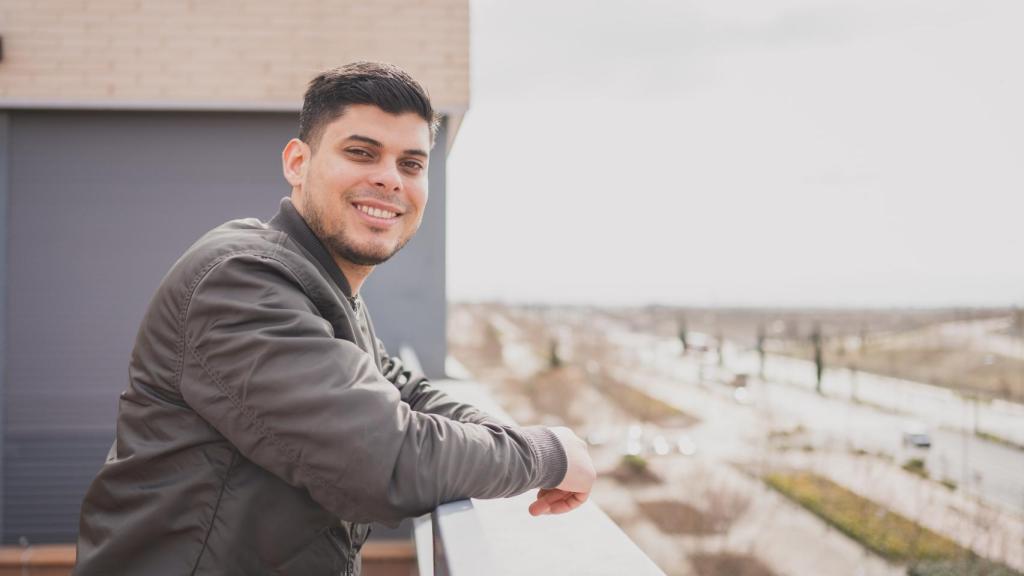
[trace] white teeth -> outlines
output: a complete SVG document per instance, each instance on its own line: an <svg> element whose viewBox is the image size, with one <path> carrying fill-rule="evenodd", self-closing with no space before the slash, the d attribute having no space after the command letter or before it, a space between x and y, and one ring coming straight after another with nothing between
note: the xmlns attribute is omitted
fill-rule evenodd
<svg viewBox="0 0 1024 576"><path fill-rule="evenodd" d="M357 209L369 215L380 218L394 218L397 214L397 213L384 210L372 207L361 205L357 205Z"/></svg>

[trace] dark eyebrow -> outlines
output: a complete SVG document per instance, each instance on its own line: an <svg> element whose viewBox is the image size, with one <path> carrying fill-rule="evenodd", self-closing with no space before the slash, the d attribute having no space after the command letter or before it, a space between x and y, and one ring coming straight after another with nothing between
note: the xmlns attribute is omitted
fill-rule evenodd
<svg viewBox="0 0 1024 576"><path fill-rule="evenodd" d="M372 138L356 134L354 134L349 136L346 140L354 140L359 141L372 146L379 148L383 147L382 143Z"/></svg>
<svg viewBox="0 0 1024 576"><path fill-rule="evenodd" d="M365 136L357 134L354 134L349 136L346 140L353 140L361 142L377 148L383 148L383 144L375 139ZM408 149L403 152L405 155L414 156L425 158L429 157L428 153L419 149Z"/></svg>

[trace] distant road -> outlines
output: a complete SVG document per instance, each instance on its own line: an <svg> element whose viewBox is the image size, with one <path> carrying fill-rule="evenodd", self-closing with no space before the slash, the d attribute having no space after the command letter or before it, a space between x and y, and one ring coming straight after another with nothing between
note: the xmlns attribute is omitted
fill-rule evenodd
<svg viewBox="0 0 1024 576"><path fill-rule="evenodd" d="M749 401L780 425L806 428L821 442L891 456L898 464L915 457L924 459L935 480L952 480L962 489L1007 510L1024 515L1024 450L988 441L973 434L975 428L1024 445L1024 405L1002 401L983 402L967 401L951 390L925 384L842 369L824 371L822 396L815 392L815 368L812 362L769 354L764 381L751 377ZM724 368L710 361L701 368L698 355L680 356L678 341L637 334L619 334L623 344L641 351L645 362L683 381L696 382L701 370L705 380L727 382L734 373L758 374L757 352L740 352L727 346ZM916 421L929 426L933 446L927 450L905 448L902 443L903 430ZM758 447L733 432L730 439L714 439L721 448L739 449L745 444L750 450ZM731 426L746 421L741 411L727 416ZM684 403L690 391L679 389L676 399ZM732 388L722 384L719 394L729 396ZM729 433L729 425L718 431Z"/></svg>

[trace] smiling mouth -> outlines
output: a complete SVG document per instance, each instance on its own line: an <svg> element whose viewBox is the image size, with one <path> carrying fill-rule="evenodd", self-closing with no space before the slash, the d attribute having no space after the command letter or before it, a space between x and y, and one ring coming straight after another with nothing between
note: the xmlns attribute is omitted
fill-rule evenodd
<svg viewBox="0 0 1024 576"><path fill-rule="evenodd" d="M397 212L391 211L366 205L357 203L353 204L356 209L372 217L384 219L391 219L395 218L400 214Z"/></svg>

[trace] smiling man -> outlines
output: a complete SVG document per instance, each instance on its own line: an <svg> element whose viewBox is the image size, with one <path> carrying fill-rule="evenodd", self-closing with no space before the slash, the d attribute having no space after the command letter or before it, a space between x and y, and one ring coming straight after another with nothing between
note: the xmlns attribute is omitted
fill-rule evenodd
<svg viewBox="0 0 1024 576"><path fill-rule="evenodd" d="M357 63L323 73L309 84L301 114L299 137L288 142L282 154L284 176L292 190L268 224L252 219L231 221L207 233L177 261L158 288L140 328L129 365L129 387L121 394L115 443L83 502L75 574L214 575L352 575L360 572L359 551L374 521L392 524L455 499L503 497L542 487L529 511L534 514L567 512L586 500L595 476L585 444L566 428L508 426L469 405L455 402L388 354L377 339L359 291L372 269L399 251L417 232L427 203L427 167L437 122L423 88L400 69L383 64Z"/></svg>

